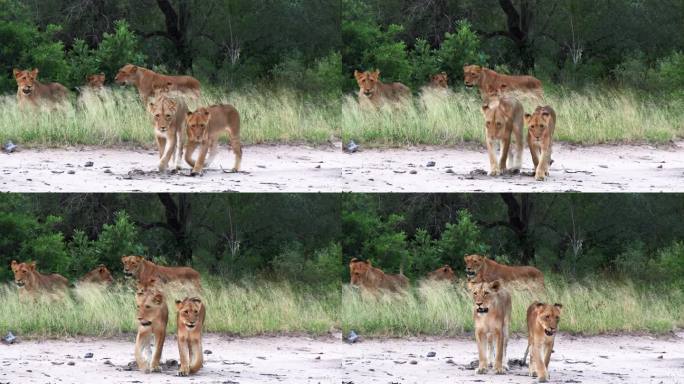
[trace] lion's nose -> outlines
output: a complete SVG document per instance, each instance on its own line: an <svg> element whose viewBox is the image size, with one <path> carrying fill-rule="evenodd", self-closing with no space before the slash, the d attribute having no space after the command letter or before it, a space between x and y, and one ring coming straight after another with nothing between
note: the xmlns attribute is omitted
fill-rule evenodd
<svg viewBox="0 0 684 384"><path fill-rule="evenodd" d="M484 304L481 302L476 302L477 307L478 306L482 306Z"/></svg>

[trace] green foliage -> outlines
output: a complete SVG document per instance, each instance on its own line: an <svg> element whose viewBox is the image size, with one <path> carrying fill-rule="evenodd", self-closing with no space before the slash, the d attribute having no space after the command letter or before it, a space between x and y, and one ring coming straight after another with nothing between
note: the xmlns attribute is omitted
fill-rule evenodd
<svg viewBox="0 0 684 384"><path fill-rule="evenodd" d="M684 288L684 283L681 278L684 274L684 243L680 241L675 241L671 244L665 247L659 249L654 252L649 252L642 241L636 241L631 244L616 258L615 263L616 269L625 276L629 276L640 281L652 282L656 282L667 285L677 285Z"/></svg>
<svg viewBox="0 0 684 384"><path fill-rule="evenodd" d="M439 72L441 68L439 59L426 40L418 37L415 42L414 49L409 54L411 61L413 72L412 84L425 84L431 77L431 76Z"/></svg>
<svg viewBox="0 0 684 384"><path fill-rule="evenodd" d="M275 81L283 86L309 93L316 94L329 94L333 96L341 96L341 90L344 80L341 67L341 57L339 53L335 52L330 52L327 56L317 59L312 67L307 67L303 54L300 52L296 51L289 55L279 64L274 67L271 71Z"/></svg>
<svg viewBox="0 0 684 384"><path fill-rule="evenodd" d="M480 254L487 254L487 247L483 242L480 229L474 221L470 213L466 210L462 210L458 212L456 223L447 223L437 244L441 251L443 263L448 264L455 268L460 270L464 265L463 256L475 253Z"/></svg>
<svg viewBox="0 0 684 384"><path fill-rule="evenodd" d="M463 70L463 65L485 65L488 59L487 55L482 52L480 45L480 39L473 31L469 22L463 20L458 23L456 29L455 33L446 33L443 41L436 54L441 65L441 68L449 73L454 77L461 75Z"/></svg>
<svg viewBox="0 0 684 384"><path fill-rule="evenodd" d="M119 20L114 23L115 29L114 33L104 33L102 41L95 53L96 60L99 64L99 69L106 74L107 78L112 80L119 69L124 65L128 63L139 65L145 64L146 57L141 51L139 39L130 29L128 22L124 20Z"/></svg>
<svg viewBox="0 0 684 384"><path fill-rule="evenodd" d="M342 254L340 245L333 243L324 248L318 249L309 257L306 256L301 244L297 243L293 243L286 246L272 261L273 270L277 278L286 281L297 281L312 285L324 285L339 286L344 270L344 266L342 263Z"/></svg>

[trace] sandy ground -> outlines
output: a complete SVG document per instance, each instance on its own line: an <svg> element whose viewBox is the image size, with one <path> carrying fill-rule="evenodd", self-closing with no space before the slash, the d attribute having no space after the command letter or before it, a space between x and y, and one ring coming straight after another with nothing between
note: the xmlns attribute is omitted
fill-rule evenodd
<svg viewBox="0 0 684 384"><path fill-rule="evenodd" d="M536 381L526 375L528 368L514 367L505 375L478 375L468 366L476 357L476 346L470 338L449 338L366 340L351 345L343 343L339 337L312 338L302 337L261 337L241 339L217 335L205 335L203 348L212 354L205 354L205 366L197 375L186 378L175 377L177 367L172 364L163 367L163 373L146 375L128 367L133 358L134 335L125 338L111 339L85 339L61 341L25 341L12 345L0 345L0 383L224 383L228 384L267 383L307 383L364 384L379 383L424 384L484 382L489 383L532 383ZM582 338L559 334L550 366L551 383L684 383L684 332L676 336L657 338L646 336L610 336ZM521 358L526 340L515 338L509 343L508 358ZM166 340L162 361L178 358L177 346L172 336ZM93 358L83 358L87 352L93 353ZM436 352L434 357L426 357L429 352Z"/></svg>
<svg viewBox="0 0 684 384"><path fill-rule="evenodd" d="M684 192L684 141L665 146L602 146L580 147L560 143L555 147L549 180L539 183L530 175L532 163L529 154L525 153L522 174L490 177L485 174L489 166L485 149L471 146L453 147L427 147L404 149L364 149L353 154L342 154L339 143L321 147L274 145L247 146L244 151L242 173L225 173L232 166L233 158L226 147L222 147L216 162L202 177L189 177L187 166L178 174L161 174L156 171L157 153L153 150L114 148L23 149L11 154L0 154L0 191L21 192L265 192L564 192L572 191L593 192Z"/></svg>

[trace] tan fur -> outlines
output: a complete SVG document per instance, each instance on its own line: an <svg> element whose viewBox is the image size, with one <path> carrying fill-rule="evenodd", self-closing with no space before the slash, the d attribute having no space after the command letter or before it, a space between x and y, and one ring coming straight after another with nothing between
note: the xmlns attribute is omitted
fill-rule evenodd
<svg viewBox="0 0 684 384"><path fill-rule="evenodd" d="M20 109L26 106L31 106L35 107L45 104L53 104L62 102L67 100L68 92L67 88L61 84L57 83L42 84L37 80L39 71L38 69L28 70L22 70L14 69L13 72L18 87L17 92L17 98Z"/></svg>
<svg viewBox="0 0 684 384"><path fill-rule="evenodd" d="M199 98L201 94L199 81L191 76L178 76L162 75L148 69L140 67L131 64L127 64L120 69L115 78L116 83L124 85L134 85L138 90L141 101L144 106L147 102L149 97L153 96L155 88L163 87L170 83L174 89L181 93L189 94L194 97Z"/></svg>
<svg viewBox="0 0 684 384"><path fill-rule="evenodd" d="M79 281L82 283L90 283L107 285L111 285L114 281L112 276L109 270L104 264L101 264L83 276Z"/></svg>
<svg viewBox="0 0 684 384"><path fill-rule="evenodd" d="M188 112L186 118L188 141L185 157L187 163L192 167L192 174L201 174L205 166L210 165L217 153L220 135L224 132L228 133L230 140L232 149L235 155L235 161L232 171L235 172L239 171L242 157L242 151L240 139L240 116L238 112L232 105L226 104L222 105L215 105L205 108L200 108L194 112ZM198 145L200 149L196 161L192 157L194 152ZM209 156L207 160L207 153Z"/></svg>
<svg viewBox="0 0 684 384"><path fill-rule="evenodd" d="M85 87L93 91L99 91L104 89L105 78L105 74L103 73L99 73L101 74L95 74L86 76L86 82Z"/></svg>
<svg viewBox="0 0 684 384"><path fill-rule="evenodd" d="M524 143L522 134L524 113L522 105L517 99L508 97L496 97L488 100L482 107L482 111L485 122L485 131L486 141L490 165L489 176L496 176L504 173L507 169L507 162L510 156L512 164L511 170L520 170L522 163L522 151ZM511 141L512 135L515 140L515 150L511 151ZM500 154L497 160L496 153L499 144L501 148Z"/></svg>
<svg viewBox="0 0 684 384"><path fill-rule="evenodd" d="M197 288L201 288L199 272L189 267L168 267L156 265L140 256L123 256L122 259L125 274L136 278L138 282L147 282L152 278L157 278L159 282L166 283L174 281L181 283L192 284Z"/></svg>
<svg viewBox="0 0 684 384"><path fill-rule="evenodd" d="M427 274L427 278L431 280L440 281L448 281L453 282L456 278L452 268L448 265L445 265Z"/></svg>
<svg viewBox="0 0 684 384"><path fill-rule="evenodd" d="M524 119L528 129L527 139L535 170L535 179L542 182L549 173L553 142L553 135L555 130L556 118L556 114L552 107L548 106L538 106L532 114L525 114Z"/></svg>
<svg viewBox="0 0 684 384"><path fill-rule="evenodd" d="M377 70L373 72L368 71L364 72L355 71L354 75L359 86L359 90L358 97L359 103L363 106L369 105L378 108L382 106L386 103L399 103L404 102L411 98L411 92L409 88L403 84L397 82L389 84L382 83L379 78L381 72Z"/></svg>
<svg viewBox="0 0 684 384"><path fill-rule="evenodd" d="M484 99L491 94L498 91L530 93L538 98L543 98L543 93L541 81L532 76L515 76L500 74L490 69L475 65L467 65L463 67L464 73L464 82L467 87L477 86L480 90L481 95Z"/></svg>
<svg viewBox="0 0 684 384"><path fill-rule="evenodd" d="M19 289L19 294L22 299L31 298L36 298L46 293L54 293L63 294L68 289L69 283L66 278L58 274L43 275L37 271L35 262L27 263L19 263L15 260L11 261L11 269L14 274L14 280Z"/></svg>
<svg viewBox="0 0 684 384"><path fill-rule="evenodd" d="M176 98L170 97L165 94L159 94L154 101L148 104L148 111L153 117L155 132L155 136L158 146L160 159L158 167L160 172L164 172L168 169L169 161L173 159L175 166L175 170L179 170L181 167L183 152L186 140L186 133L185 116L188 112L187 104L180 98Z"/></svg>
<svg viewBox="0 0 684 384"><path fill-rule="evenodd" d="M369 260L365 261L353 258L349 264L351 275L351 284L375 292L379 290L387 290L397 292L407 289L409 285L408 279L401 273L397 275L386 274L381 270L372 266Z"/></svg>
<svg viewBox="0 0 684 384"><path fill-rule="evenodd" d="M203 325L206 313L205 307L201 300L195 297L191 298L186 297L184 300L176 300L177 317L178 333L177 337L180 357L180 366L178 372L178 376L186 376L190 374L198 372L203 365L202 332Z"/></svg>
<svg viewBox="0 0 684 384"><path fill-rule="evenodd" d="M540 382L547 382L549 379L548 366L550 361L550 357L554 347L555 335L558 329L562 307L562 304L546 304L538 302L534 302L527 308L528 347L530 352L529 372L530 376L537 376Z"/></svg>
<svg viewBox="0 0 684 384"><path fill-rule="evenodd" d="M442 72L431 76L429 87L435 89L448 89L448 76L446 72Z"/></svg>
<svg viewBox="0 0 684 384"><path fill-rule="evenodd" d="M474 305L473 313L475 333L479 357L478 374L485 374L488 369L488 365L492 363L496 374L504 374L504 362L506 362L506 351L508 342L510 321L512 309L511 296L504 288L501 281L497 280L490 283L468 283L468 288L473 295Z"/></svg>
<svg viewBox="0 0 684 384"><path fill-rule="evenodd" d="M515 281L519 281L525 283L533 283L543 287L544 283L544 278L542 272L536 268L528 266L509 266L500 264L484 256L475 254L465 256L464 259L466 266L466 273L469 279L474 282L491 282L496 280L500 280L505 283L510 283Z"/></svg>
<svg viewBox="0 0 684 384"><path fill-rule="evenodd" d="M161 368L159 364L165 339L168 320L168 308L163 293L159 291L155 291L143 297L138 303L137 318L139 323L135 346L135 358L139 370L145 373L156 372L161 372ZM154 350L150 350L150 343L154 338ZM151 355L151 359L146 357Z"/></svg>

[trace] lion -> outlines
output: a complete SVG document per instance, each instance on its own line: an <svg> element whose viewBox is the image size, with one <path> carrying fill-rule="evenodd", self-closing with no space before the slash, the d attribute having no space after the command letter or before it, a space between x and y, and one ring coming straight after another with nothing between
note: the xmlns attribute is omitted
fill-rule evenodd
<svg viewBox="0 0 684 384"><path fill-rule="evenodd" d="M399 292L408 288L409 284L408 278L401 273L397 275L385 274L381 269L373 267L369 260L360 260L354 257L349 264L351 275L351 284L372 291L383 290L387 290L395 292Z"/></svg>
<svg viewBox="0 0 684 384"><path fill-rule="evenodd" d="M493 363L493 367L496 374L504 374L504 363L506 359L506 352L509 336L509 328L512 309L511 297L499 279L492 282L468 283L468 288L473 295L474 303L473 316L476 341L478 346L479 362L477 373L482 375L487 372L489 364Z"/></svg>
<svg viewBox="0 0 684 384"><path fill-rule="evenodd" d="M20 296L25 298L42 292L51 293L63 293L69 288L69 281L64 277L56 273L48 275L44 275L37 271L35 262L27 263L19 263L15 260L11 261L11 269L14 274L14 279L15 283L19 289Z"/></svg>
<svg viewBox="0 0 684 384"><path fill-rule="evenodd" d="M553 352L554 343L562 308L562 304L546 304L534 301L527 309L528 349L530 353L529 372L530 376L537 376L540 382L547 382L549 378L548 367L550 360L551 353ZM526 355L522 360L526 362Z"/></svg>
<svg viewBox="0 0 684 384"><path fill-rule="evenodd" d="M456 280L456 278L452 268L446 264L433 271L427 274L427 278L430 280L439 281L447 281L452 282Z"/></svg>
<svg viewBox="0 0 684 384"><path fill-rule="evenodd" d="M553 140L553 135L555 130L556 116L554 109L549 106L538 106L532 114L525 114L524 119L528 129L527 139L535 170L535 180L542 181L548 176L551 159Z"/></svg>
<svg viewBox="0 0 684 384"><path fill-rule="evenodd" d="M159 282L166 283L174 281L181 283L194 285L197 289L201 288L199 272L189 267L168 267L157 265L145 259L141 256L123 256L122 261L125 275L135 277L138 282L147 282L152 278L157 278Z"/></svg>
<svg viewBox="0 0 684 384"><path fill-rule="evenodd" d="M406 85L396 82L389 84L385 84L380 81L380 70L372 72L368 71L362 72L355 70L354 75L359 86L358 100L360 105L370 105L376 108L382 107L385 103L401 103L411 98L411 91Z"/></svg>
<svg viewBox="0 0 684 384"><path fill-rule="evenodd" d="M139 370L145 373L156 372L161 372L161 368L159 364L166 335L166 329L168 321L168 307L165 300L164 294L160 291L154 291L144 296L138 303L137 318L139 323L135 346L135 358ZM150 345L152 338L154 343L154 351L151 350Z"/></svg>
<svg viewBox="0 0 684 384"><path fill-rule="evenodd" d="M78 282L85 283L91 283L107 285L111 285L114 281L112 276L109 270L104 264L101 264L83 276Z"/></svg>
<svg viewBox="0 0 684 384"><path fill-rule="evenodd" d="M524 112L522 104L516 98L506 97L495 97L489 99L482 107L482 111L485 121L485 130L486 142L490 165L489 176L497 176L507 172L507 161L510 157L512 163L511 170L515 171L519 171L522 165L522 152L524 143L523 138L523 122ZM511 138L515 138L515 150L511 151ZM499 158L497 160L496 153L499 147L501 147Z"/></svg>
<svg viewBox="0 0 684 384"><path fill-rule="evenodd" d="M105 79L105 73L100 73L98 74L86 75L86 81L85 88L86 88L92 91L101 91L104 89Z"/></svg>
<svg viewBox="0 0 684 384"><path fill-rule="evenodd" d="M205 306L199 298L193 297L186 297L182 300L176 300L177 318L178 333L177 337L180 357L180 366L178 372L178 376L186 376L192 373L198 372L203 365L202 330L205 317Z"/></svg>
<svg viewBox="0 0 684 384"><path fill-rule="evenodd" d="M158 167L159 172L165 172L169 166L169 161L173 158L175 164L174 169L178 171L181 167L183 151L186 140L186 133L185 116L188 111L187 104L180 98L176 98L170 97L165 94L160 94L153 102L148 103L148 111L153 117L155 131L155 135L158 146L160 159Z"/></svg>
<svg viewBox="0 0 684 384"><path fill-rule="evenodd" d="M509 266L500 264L482 255L473 254L464 257L466 268L466 274L469 281L476 282L491 282L497 280L507 283L518 281L524 283L532 283L542 287L544 286L544 280L543 273L536 268L529 266Z"/></svg>
<svg viewBox="0 0 684 384"><path fill-rule="evenodd" d="M481 95L484 99L491 94L491 90L498 91L527 93L531 94L537 98L543 98L543 91L541 81L532 76L515 76L500 74L490 69L475 65L467 65L463 67L464 75L464 82L467 87L477 86L480 90Z"/></svg>
<svg viewBox="0 0 684 384"><path fill-rule="evenodd" d="M448 88L448 76L446 72L442 72L437 74L432 75L428 87L438 90L440 89L447 90Z"/></svg>
<svg viewBox="0 0 684 384"><path fill-rule="evenodd" d="M138 90L141 101L145 106L150 96L154 95L154 89L170 83L174 89L181 93L190 95L198 99L201 96L200 83L197 79L191 76L172 76L159 74L151 70L131 64L125 64L118 72L115 78L116 83L122 85L134 85Z"/></svg>
<svg viewBox="0 0 684 384"><path fill-rule="evenodd" d="M231 147L235 155L235 162L231 172L238 172L240 167L242 155L242 151L240 139L240 116L237 110L231 104L224 104L222 105L215 105L204 108L200 108L194 112L187 112L186 120L188 140L185 156L186 161L192 168L191 175L201 174L205 166L207 166L212 163L218 151L219 137L222 132L227 132L230 138ZM193 160L192 156L195 150L199 146L200 148L197 160Z"/></svg>
<svg viewBox="0 0 684 384"><path fill-rule="evenodd" d="M35 68L31 70L24 70L14 69L13 72L18 87L17 92L17 98L20 109L27 105L36 107L45 102L54 104L66 101L69 92L66 87L59 83L42 84L37 79L39 70Z"/></svg>

